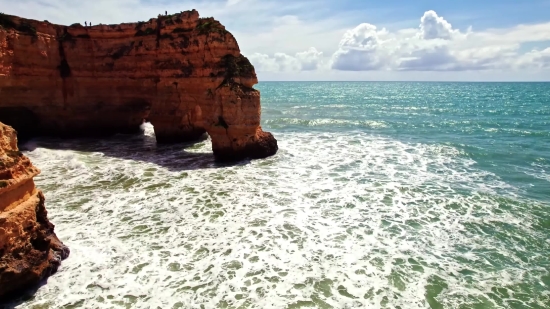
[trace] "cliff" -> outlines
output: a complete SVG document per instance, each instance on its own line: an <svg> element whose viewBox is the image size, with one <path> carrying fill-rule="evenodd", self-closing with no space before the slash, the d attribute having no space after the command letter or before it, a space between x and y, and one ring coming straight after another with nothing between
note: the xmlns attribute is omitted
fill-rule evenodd
<svg viewBox="0 0 550 309"><path fill-rule="evenodd" d="M153 123L157 142L195 141L206 132L210 135L214 153L218 159L260 158L275 154L278 149L275 138L260 128L260 92L252 88L257 82L255 71L248 59L241 54L235 38L214 18L199 18L198 12L194 10L167 16L159 16L144 22L86 27L79 24L64 26L0 14L0 120L14 127L20 134L20 138L38 135L78 136L136 132L144 119Z"/></svg>
<svg viewBox="0 0 550 309"><path fill-rule="evenodd" d="M42 279L56 271L61 261L69 255L69 249L54 235L54 225L48 221L47 212L44 206L44 197L41 191L35 188L33 177L40 172L37 168L33 166L28 158L18 151L16 132L10 127L0 123L0 299L11 296L18 292L38 283Z"/></svg>

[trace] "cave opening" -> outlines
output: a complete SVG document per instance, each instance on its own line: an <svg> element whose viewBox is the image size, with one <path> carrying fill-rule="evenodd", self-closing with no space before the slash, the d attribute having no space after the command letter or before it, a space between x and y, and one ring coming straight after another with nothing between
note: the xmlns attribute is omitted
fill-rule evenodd
<svg viewBox="0 0 550 309"><path fill-rule="evenodd" d="M34 112L32 112L29 108L23 107L0 107L0 122L1 122L12 127L17 131L18 139L20 141L24 141L28 140L34 136L39 126L39 119Z"/></svg>

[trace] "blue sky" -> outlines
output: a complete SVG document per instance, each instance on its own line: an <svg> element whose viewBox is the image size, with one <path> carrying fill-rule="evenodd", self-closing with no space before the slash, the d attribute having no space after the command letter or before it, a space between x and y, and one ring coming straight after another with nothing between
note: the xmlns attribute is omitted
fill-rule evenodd
<svg viewBox="0 0 550 309"><path fill-rule="evenodd" d="M68 24L76 22L115 23L145 20L167 10L173 12L196 8L202 16L213 16L224 24L235 36L243 52L255 66L260 80L519 80L550 80L550 0L481 0L443 1L421 0L414 1L396 0L372 1L334 0L277 1L269 0L193 0L187 1L115 0L74 1L70 0L0 0L0 12L59 23Z"/></svg>
<svg viewBox="0 0 550 309"><path fill-rule="evenodd" d="M386 22L397 22L405 20L411 20L417 23L418 17L428 10L435 10L439 15L444 16L459 28L465 28L472 25L478 26L482 28L491 27L501 27L512 26L521 23L543 22L549 19L548 14L550 7L550 1L536 0L529 0L525 1L517 0L477 0L443 1L421 0L411 1L395 0L373 1L363 1L344 0L340 1L329 1L332 3L331 8L335 10L358 10L367 13L371 10L376 10L378 9L387 10L388 14L378 19L375 15L370 22L383 25ZM365 22L358 20L354 20L354 22Z"/></svg>

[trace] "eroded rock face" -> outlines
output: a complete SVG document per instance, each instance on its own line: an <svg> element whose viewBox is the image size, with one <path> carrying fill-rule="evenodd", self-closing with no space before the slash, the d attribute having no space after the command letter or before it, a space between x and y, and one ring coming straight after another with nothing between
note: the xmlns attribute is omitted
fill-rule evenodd
<svg viewBox="0 0 550 309"><path fill-rule="evenodd" d="M25 289L34 285L47 276L55 272L63 259L69 255L69 249L54 235L54 225L49 222L44 204L44 197L41 191L35 188L33 177L40 172L37 168L33 166L28 158L18 151L16 132L10 127L0 123L0 299L8 298Z"/></svg>
<svg viewBox="0 0 550 309"><path fill-rule="evenodd" d="M4 15L0 16L0 120L15 127L24 137L38 134L71 135L75 136L136 132L144 118L153 124L158 142L194 141L206 132L211 136L214 153L219 159L258 158L275 154L278 148L274 137L260 129L260 93L251 87L258 82L254 68L241 53L234 37L217 21L211 18L199 18L198 12L194 10L149 20L145 22L87 27L75 25L69 27Z"/></svg>

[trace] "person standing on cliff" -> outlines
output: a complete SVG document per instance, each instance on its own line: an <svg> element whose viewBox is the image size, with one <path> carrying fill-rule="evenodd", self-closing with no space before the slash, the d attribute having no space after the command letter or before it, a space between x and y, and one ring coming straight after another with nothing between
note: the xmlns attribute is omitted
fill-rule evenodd
<svg viewBox="0 0 550 309"><path fill-rule="evenodd" d="M165 15L167 15L167 11L165 11Z"/></svg>
<svg viewBox="0 0 550 309"><path fill-rule="evenodd" d="M85 20L85 26L87 26L87 22Z"/></svg>

